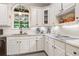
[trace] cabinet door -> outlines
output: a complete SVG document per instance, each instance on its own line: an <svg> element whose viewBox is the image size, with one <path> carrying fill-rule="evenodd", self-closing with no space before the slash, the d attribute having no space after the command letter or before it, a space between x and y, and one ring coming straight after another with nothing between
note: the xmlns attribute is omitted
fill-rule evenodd
<svg viewBox="0 0 79 59"><path fill-rule="evenodd" d="M48 45L49 49L48 50L49 54L47 55L51 56L54 56L54 39L49 37Z"/></svg>
<svg viewBox="0 0 79 59"><path fill-rule="evenodd" d="M77 48L71 45L67 44L66 45L66 55L69 56L79 56L79 48Z"/></svg>
<svg viewBox="0 0 79 59"><path fill-rule="evenodd" d="M43 12L42 8L37 8L37 17L36 15L37 19L37 26L43 26Z"/></svg>
<svg viewBox="0 0 79 59"><path fill-rule="evenodd" d="M62 40L58 41L60 40L55 40L55 47L54 45L55 51L55 56L61 56L65 55L65 44Z"/></svg>
<svg viewBox="0 0 79 59"><path fill-rule="evenodd" d="M7 10L7 6L2 4L0 4L0 25L7 25L8 23L8 17Z"/></svg>
<svg viewBox="0 0 79 59"><path fill-rule="evenodd" d="M37 8L33 7L35 8L31 8L31 15L30 13L31 17L30 22L30 26L33 27L37 25Z"/></svg>
<svg viewBox="0 0 79 59"><path fill-rule="evenodd" d="M30 52L32 52L36 51L36 39L32 38L30 40L30 45L29 43L30 47Z"/></svg>
<svg viewBox="0 0 79 59"><path fill-rule="evenodd" d="M20 41L20 53L28 53L29 51L29 39L23 38L24 39L20 39L19 43Z"/></svg>
<svg viewBox="0 0 79 59"><path fill-rule="evenodd" d="M14 37L8 37L7 40L7 55L10 55L19 54L20 50L19 49L20 45L19 47L19 41Z"/></svg>
<svg viewBox="0 0 79 59"><path fill-rule="evenodd" d="M75 19L79 21L79 3L77 3L75 9Z"/></svg>
<svg viewBox="0 0 79 59"><path fill-rule="evenodd" d="M59 14L61 9L61 3L55 3L53 7L54 7L55 13L55 15Z"/></svg>
<svg viewBox="0 0 79 59"><path fill-rule="evenodd" d="M50 56L54 56L54 45L52 45L49 41L49 44L48 49L49 47L48 52L49 57Z"/></svg>
<svg viewBox="0 0 79 59"><path fill-rule="evenodd" d="M49 18L48 16L49 21L49 25L51 26L55 23L53 22L57 20L55 18L56 16L55 17L54 7L52 3L49 7L49 13L48 14Z"/></svg>
<svg viewBox="0 0 79 59"><path fill-rule="evenodd" d="M48 48L49 50L48 45L49 47L48 42L48 37L46 37L45 40L45 51L48 55Z"/></svg>
<svg viewBox="0 0 79 59"><path fill-rule="evenodd" d="M59 48L61 47L55 46L54 49L55 54L53 55L58 56L65 56L65 51L62 50L64 49Z"/></svg>
<svg viewBox="0 0 79 59"><path fill-rule="evenodd" d="M49 26L49 6L45 7L44 6L43 13L43 25L45 26Z"/></svg>
<svg viewBox="0 0 79 59"><path fill-rule="evenodd" d="M66 10L71 7L75 5L75 3L63 3L63 10Z"/></svg>
<svg viewBox="0 0 79 59"><path fill-rule="evenodd" d="M50 20L53 20L49 22L53 22L52 23L50 23L55 25L59 24L58 20L56 16L60 13L61 7L61 3L54 3L56 4L52 4L50 7L50 11L51 17L50 15Z"/></svg>
<svg viewBox="0 0 79 59"><path fill-rule="evenodd" d="M37 37L36 42L36 47L37 51L44 50L44 39L41 37Z"/></svg>

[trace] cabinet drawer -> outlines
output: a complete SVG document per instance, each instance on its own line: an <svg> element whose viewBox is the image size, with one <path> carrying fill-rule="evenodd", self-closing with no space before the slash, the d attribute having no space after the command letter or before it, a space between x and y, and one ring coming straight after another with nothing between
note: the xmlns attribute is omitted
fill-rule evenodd
<svg viewBox="0 0 79 59"><path fill-rule="evenodd" d="M64 49L55 48L55 56L65 56L65 51L62 50Z"/></svg>
<svg viewBox="0 0 79 59"><path fill-rule="evenodd" d="M54 45L54 40L51 38L49 38L49 43L53 45Z"/></svg>
<svg viewBox="0 0 79 59"><path fill-rule="evenodd" d="M61 48L61 49L65 49L65 43L57 40L55 40L55 45Z"/></svg>
<svg viewBox="0 0 79 59"><path fill-rule="evenodd" d="M79 49L68 44L66 44L66 54L68 54L74 56L78 56L79 54Z"/></svg>

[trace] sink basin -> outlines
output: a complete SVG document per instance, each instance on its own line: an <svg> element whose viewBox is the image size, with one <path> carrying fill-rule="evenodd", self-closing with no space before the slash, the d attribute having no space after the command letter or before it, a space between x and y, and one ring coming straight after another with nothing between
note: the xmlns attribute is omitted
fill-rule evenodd
<svg viewBox="0 0 79 59"><path fill-rule="evenodd" d="M13 34L13 36L24 36L29 34Z"/></svg>

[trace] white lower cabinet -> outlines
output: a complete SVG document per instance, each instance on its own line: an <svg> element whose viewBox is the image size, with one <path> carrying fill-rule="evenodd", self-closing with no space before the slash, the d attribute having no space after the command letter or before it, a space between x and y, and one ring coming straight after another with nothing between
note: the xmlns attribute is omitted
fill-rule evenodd
<svg viewBox="0 0 79 59"><path fill-rule="evenodd" d="M55 40L55 44L54 49L55 47L54 51L55 49L55 56L65 56L65 43L63 41L59 40Z"/></svg>
<svg viewBox="0 0 79 59"><path fill-rule="evenodd" d="M48 42L49 38L47 37L45 37L45 48L44 48L46 53L49 54L48 50L49 52L49 43Z"/></svg>
<svg viewBox="0 0 79 59"><path fill-rule="evenodd" d="M44 50L44 42L41 35L41 38L40 35L37 39L36 37L38 36L25 37L18 37L14 36L16 37L7 37L7 55L13 55L20 54L33 52L37 51Z"/></svg>
<svg viewBox="0 0 79 59"><path fill-rule="evenodd" d="M48 48L49 49L48 54L50 56L54 56L54 44L53 46L50 42Z"/></svg>
<svg viewBox="0 0 79 59"><path fill-rule="evenodd" d="M45 49L46 53L50 56L65 56L65 43L56 39L50 38L51 37L46 37L45 40Z"/></svg>
<svg viewBox="0 0 79 59"><path fill-rule="evenodd" d="M67 44L66 45L66 55L69 56L79 56L79 48L77 48L71 45Z"/></svg>
<svg viewBox="0 0 79 59"><path fill-rule="evenodd" d="M29 43L30 50L29 48L30 52L32 52L36 51L36 39L32 38L30 40L30 45Z"/></svg>
<svg viewBox="0 0 79 59"><path fill-rule="evenodd" d="M49 38L48 45L48 55L50 56L54 56L54 42L53 38Z"/></svg>
<svg viewBox="0 0 79 59"><path fill-rule="evenodd" d="M24 39L20 39L19 43L20 45L19 50L20 48L20 55L22 53L26 53L30 52L29 49L29 39L23 38Z"/></svg>
<svg viewBox="0 0 79 59"><path fill-rule="evenodd" d="M42 36L37 36L36 39L36 49L37 51L44 50L44 40Z"/></svg>
<svg viewBox="0 0 79 59"><path fill-rule="evenodd" d="M28 39L25 37L8 37L7 40L7 55L14 55L18 54L25 53L29 52L29 39Z"/></svg>
<svg viewBox="0 0 79 59"><path fill-rule="evenodd" d="M33 39L29 37L7 37L7 55L14 55L18 54L27 53L31 52L36 51L36 41Z"/></svg>
<svg viewBox="0 0 79 59"><path fill-rule="evenodd" d="M59 48L61 47L55 46L54 50L55 54L53 55L58 56L65 56L65 51L62 50L64 49Z"/></svg>
<svg viewBox="0 0 79 59"><path fill-rule="evenodd" d="M8 37L7 40L7 55L10 55L19 54L19 44L18 39L16 39L12 37Z"/></svg>

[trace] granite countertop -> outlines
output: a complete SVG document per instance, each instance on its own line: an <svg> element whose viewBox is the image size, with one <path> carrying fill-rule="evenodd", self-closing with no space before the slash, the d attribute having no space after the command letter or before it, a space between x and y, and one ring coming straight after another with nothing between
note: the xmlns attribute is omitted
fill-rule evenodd
<svg viewBox="0 0 79 59"><path fill-rule="evenodd" d="M75 47L79 48L79 38L66 37L61 37L57 38L56 36L50 35L45 35L53 39L59 40L66 43L67 44L69 44Z"/></svg>
<svg viewBox="0 0 79 59"><path fill-rule="evenodd" d="M32 36L42 36L43 34L42 35L38 34L39 35L34 34L34 35L22 34L13 34L11 35L6 35L6 37L25 37L29 36L27 37Z"/></svg>

